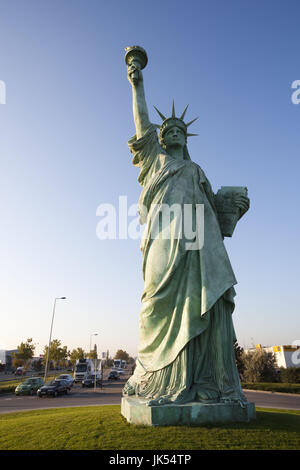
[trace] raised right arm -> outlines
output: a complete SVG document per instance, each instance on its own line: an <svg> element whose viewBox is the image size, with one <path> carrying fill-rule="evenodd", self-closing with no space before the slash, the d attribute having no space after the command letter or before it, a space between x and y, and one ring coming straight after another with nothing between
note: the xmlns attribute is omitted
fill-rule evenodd
<svg viewBox="0 0 300 470"><path fill-rule="evenodd" d="M145 133L151 124L149 118L147 106L145 98L143 76L138 63L133 62L128 68L128 79L132 86L133 108L133 114L136 131L136 135L137 139L141 138Z"/></svg>

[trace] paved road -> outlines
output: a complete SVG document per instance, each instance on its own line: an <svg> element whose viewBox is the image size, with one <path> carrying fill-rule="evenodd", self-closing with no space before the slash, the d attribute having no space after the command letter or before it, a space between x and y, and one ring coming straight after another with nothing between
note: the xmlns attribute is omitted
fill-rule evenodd
<svg viewBox="0 0 300 470"><path fill-rule="evenodd" d="M17 397L13 394L7 394L0 397L0 414L19 411L25 411L39 409L65 407L90 406L97 405L121 404L121 391L126 381L125 378L117 382L109 382L104 380L102 389L98 388L96 390L83 388L78 384L74 385L71 392L66 396L39 398L36 396L25 396ZM265 392L260 392L245 390L244 392L248 400L255 403L258 407L287 409L296 410L300 410L300 396L288 394L271 393Z"/></svg>
<svg viewBox="0 0 300 470"><path fill-rule="evenodd" d="M88 406L97 405L120 404L121 400L121 391L126 381L125 378L116 382L103 381L103 388L97 388L95 392L93 388L82 388L79 384L75 384L69 394L56 397L46 397L40 398L36 396L16 396L13 394L6 394L0 397L0 414L5 413L38 409L65 407Z"/></svg>
<svg viewBox="0 0 300 470"><path fill-rule="evenodd" d="M243 390L244 393L249 401L255 403L255 405L259 407L270 408L275 408L295 410L300 410L300 395L268 392L256 391Z"/></svg>

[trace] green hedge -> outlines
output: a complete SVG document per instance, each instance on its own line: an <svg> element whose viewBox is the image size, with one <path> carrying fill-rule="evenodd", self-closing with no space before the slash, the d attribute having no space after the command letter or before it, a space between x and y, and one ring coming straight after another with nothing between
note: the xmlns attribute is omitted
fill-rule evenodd
<svg viewBox="0 0 300 470"><path fill-rule="evenodd" d="M9 393L13 393L16 387L16 385L14 386L10 385L2 386L1 384L0 389L0 395L2 394Z"/></svg>

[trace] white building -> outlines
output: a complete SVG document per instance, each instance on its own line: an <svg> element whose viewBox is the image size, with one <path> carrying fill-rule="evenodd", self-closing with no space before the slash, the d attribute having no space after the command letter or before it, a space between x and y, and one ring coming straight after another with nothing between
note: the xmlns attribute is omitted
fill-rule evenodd
<svg viewBox="0 0 300 470"><path fill-rule="evenodd" d="M6 362L6 351L4 350L0 350L0 364L5 364Z"/></svg>
<svg viewBox="0 0 300 470"><path fill-rule="evenodd" d="M14 349L16 350L0 350L0 364L5 365L6 369L11 369L12 367L12 362L13 356L12 358L13 353L17 353L18 351L18 349Z"/></svg>
<svg viewBox="0 0 300 470"><path fill-rule="evenodd" d="M260 344L257 344L255 348L245 349L245 353L250 353L261 349L266 352L270 352L274 354L276 361L278 367L285 367L283 368L292 367L300 367L300 345L285 345L264 347Z"/></svg>

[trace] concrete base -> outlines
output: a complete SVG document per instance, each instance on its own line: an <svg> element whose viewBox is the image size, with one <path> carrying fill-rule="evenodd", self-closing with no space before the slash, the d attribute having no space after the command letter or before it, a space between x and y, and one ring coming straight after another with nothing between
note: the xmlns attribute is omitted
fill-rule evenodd
<svg viewBox="0 0 300 470"><path fill-rule="evenodd" d="M224 403L208 404L193 402L181 405L174 405L174 404L158 406L147 406L145 400L134 397L123 397L121 404L121 414L126 418L129 423L140 425L158 426L183 425L187 426L192 425L217 424L236 422L249 422L257 417L254 403L246 403L244 409L240 405L235 403L229 404Z"/></svg>

